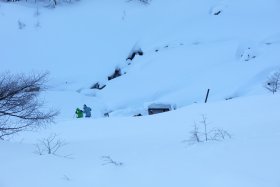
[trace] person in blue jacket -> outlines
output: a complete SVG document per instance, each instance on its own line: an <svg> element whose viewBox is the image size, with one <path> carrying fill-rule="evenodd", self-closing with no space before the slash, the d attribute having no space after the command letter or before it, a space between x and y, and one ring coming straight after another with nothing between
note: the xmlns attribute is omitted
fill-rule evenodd
<svg viewBox="0 0 280 187"><path fill-rule="evenodd" d="M85 117L89 118L90 116L91 118L91 108L84 104L83 109L84 114L85 112Z"/></svg>

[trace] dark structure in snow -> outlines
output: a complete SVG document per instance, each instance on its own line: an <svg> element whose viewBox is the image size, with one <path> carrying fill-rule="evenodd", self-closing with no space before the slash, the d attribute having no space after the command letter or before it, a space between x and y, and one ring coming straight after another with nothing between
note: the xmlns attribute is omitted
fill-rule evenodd
<svg viewBox="0 0 280 187"><path fill-rule="evenodd" d="M213 13L213 15L218 15L223 11L220 10L218 11Z"/></svg>
<svg viewBox="0 0 280 187"><path fill-rule="evenodd" d="M90 89L96 89L101 90L107 86L105 84L101 84L98 82L96 83L92 86L91 85Z"/></svg>
<svg viewBox="0 0 280 187"><path fill-rule="evenodd" d="M144 54L142 50L139 48L139 49L132 51L130 55L128 56L126 60L131 60L132 61L135 57L137 55L142 56Z"/></svg>
<svg viewBox="0 0 280 187"><path fill-rule="evenodd" d="M160 113L167 112L172 110L172 106L169 104L152 104L148 106L148 114L151 115Z"/></svg>
<svg viewBox="0 0 280 187"><path fill-rule="evenodd" d="M116 68L114 72L111 76L108 76L108 79L109 81L113 79L122 75L121 73L121 69L117 68Z"/></svg>
<svg viewBox="0 0 280 187"><path fill-rule="evenodd" d="M139 117L143 115L140 113L133 116L134 117Z"/></svg>

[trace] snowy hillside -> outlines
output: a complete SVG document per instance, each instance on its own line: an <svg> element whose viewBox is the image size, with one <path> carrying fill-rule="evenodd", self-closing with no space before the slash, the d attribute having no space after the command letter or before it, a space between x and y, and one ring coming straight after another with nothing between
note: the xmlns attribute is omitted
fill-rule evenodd
<svg viewBox="0 0 280 187"><path fill-rule="evenodd" d="M1 3L1 11L0 23L2 39L1 46L3 64L1 68L20 72L41 71L51 71L51 95L55 95L54 101L62 99L67 89L78 103L69 103L69 108L73 109L84 103L83 95L96 97L88 97L87 103L93 106L97 111L96 117L100 117L105 112L113 111L112 115L132 115L136 113L143 113L149 103L160 102L170 103L179 107L185 106L197 102L203 102L207 88L211 89L211 95L210 100L214 101L232 97L264 93L263 84L270 73L279 67L279 53L280 29L277 18L280 18L279 1L274 0L264 1L196 1L192 0L186 1L181 0L171 1L154 1L149 5L142 5L136 2L116 1L80 1L67 5L59 6L55 9L49 9L31 4L27 8L25 3ZM137 55L131 62L126 60L131 51L140 49L144 52L143 56ZM110 81L106 79L114 72L116 68L120 68L123 76ZM102 91L88 89L97 82L107 85ZM72 114L72 112L62 113L66 117ZM19 23L25 24L23 28L19 30ZM220 15L213 15L220 11Z"/></svg>
<svg viewBox="0 0 280 187"><path fill-rule="evenodd" d="M150 117L134 118L113 118L94 120L71 120L62 122L38 133L27 133L10 142L0 142L2 166L0 187L35 187L40 186L45 187L54 186L65 187L71 186L75 187L80 186L88 187L93 186L100 186L104 187L111 186L131 186L140 187L145 186L178 187L191 186L200 187L204 186L217 187L229 186L264 187L262 186L276 187L280 185L279 175L280 171L279 152L280 135L279 120L279 95L274 97L266 96L232 100L227 102L218 102L207 105L201 104L193 105L174 112L166 113ZM210 128L222 128L231 133L232 138L221 142L200 143L191 145L184 141L189 139L195 122L201 121L201 114L207 115ZM60 156L48 155L38 155L35 143L40 145L40 140L51 136L57 134L57 140L65 141L66 145L60 148L57 154ZM109 156L116 163L112 163L103 157Z"/></svg>
<svg viewBox="0 0 280 187"><path fill-rule="evenodd" d="M3 162L0 174L0 187L99 186L103 187L154 186L166 187L175 186L214 186L279 187L280 164L278 147L280 142L279 93L273 94L264 87L271 75L280 70L280 10L280 0L274 0L164 0L153 0L148 4L143 4L137 1L115 0L84 0L61 3L54 8L47 8L45 2L8 2L0 0L0 60L2 72L10 71L11 73L50 72L48 90L41 95L48 107L60 110L56 123L37 132L25 132L12 137L7 141L0 141L0 158ZM230 136L221 141L211 141L202 143L188 144L196 123L201 125L202 115L207 117L208 130L225 130ZM175 110L163 114L148 116L147 107L152 104L170 104ZM52 137L62 143L56 155L44 153L42 141ZM75 119L75 109L85 104L93 109L91 119ZM210 88L208 103L204 103L206 92ZM131 117L139 113L144 117ZM105 118L106 112L111 117Z"/></svg>

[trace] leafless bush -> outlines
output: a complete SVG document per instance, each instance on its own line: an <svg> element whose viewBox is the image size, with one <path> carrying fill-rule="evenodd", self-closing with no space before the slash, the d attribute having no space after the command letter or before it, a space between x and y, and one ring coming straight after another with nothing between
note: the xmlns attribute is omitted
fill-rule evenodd
<svg viewBox="0 0 280 187"><path fill-rule="evenodd" d="M223 140L227 138L231 138L231 135L226 131L222 129L213 129L211 132L212 135L211 140L215 140L218 141Z"/></svg>
<svg viewBox="0 0 280 187"><path fill-rule="evenodd" d="M123 163L122 162L118 162L114 160L109 156L102 156L103 164L101 165L107 165L111 164L117 166L123 166Z"/></svg>
<svg viewBox="0 0 280 187"><path fill-rule="evenodd" d="M207 119L205 115L202 115L202 121L201 119L200 124L202 124L204 129L204 132L203 132L205 139L205 141L208 141L209 140L208 125L209 125L207 121Z"/></svg>
<svg viewBox="0 0 280 187"><path fill-rule="evenodd" d="M153 0L128 0L128 2L133 1L137 1L143 4L148 4Z"/></svg>
<svg viewBox="0 0 280 187"><path fill-rule="evenodd" d="M23 29L26 27L26 24L19 20L18 21L18 29L22 30Z"/></svg>
<svg viewBox="0 0 280 187"><path fill-rule="evenodd" d="M265 88L274 94L276 92L280 89L280 71L276 71L278 72L273 73L268 79L265 84Z"/></svg>
<svg viewBox="0 0 280 187"><path fill-rule="evenodd" d="M46 81L47 73L41 74L35 74L27 76L25 75L13 75L9 73L0 74L0 139L4 139L4 137L26 130L31 130L35 128L41 127L45 127L46 124L53 122L54 118L58 113L57 111L49 110L41 111L41 108L43 108L44 104L43 102L39 101L38 97L40 92L44 90L45 86L44 85Z"/></svg>
<svg viewBox="0 0 280 187"><path fill-rule="evenodd" d="M47 5L51 8L55 8L57 4L57 0L49 0L49 5Z"/></svg>
<svg viewBox="0 0 280 187"><path fill-rule="evenodd" d="M35 153L39 155L44 155L48 154L57 156L61 156L57 154L60 149L66 145L66 144L63 140L59 139L57 135L55 134L51 134L50 136L41 140L39 140L39 143L35 144ZM67 157L70 155L65 155L67 156L63 156L63 157Z"/></svg>
<svg viewBox="0 0 280 187"><path fill-rule="evenodd" d="M42 4L46 6L46 7L55 8L58 4L67 3L72 3L74 1L80 1L78 0L24 0L25 2L29 3ZM7 2L14 2L23 1L23 0L4 0Z"/></svg>
<svg viewBox="0 0 280 187"><path fill-rule="evenodd" d="M231 134L226 131L222 129L214 128L209 130L209 123L205 115L202 115L202 119L199 123L194 122L194 129L190 132L191 136L188 140L183 141L183 142L187 142L191 144L203 142L214 141L221 141L228 138L231 138ZM201 126L202 130L200 132L200 128Z"/></svg>
<svg viewBox="0 0 280 187"><path fill-rule="evenodd" d="M190 132L191 134L190 140L188 141L194 142L198 142L198 143L202 141L200 138L200 135L198 134L200 134L198 126L196 122L194 124L194 129Z"/></svg>

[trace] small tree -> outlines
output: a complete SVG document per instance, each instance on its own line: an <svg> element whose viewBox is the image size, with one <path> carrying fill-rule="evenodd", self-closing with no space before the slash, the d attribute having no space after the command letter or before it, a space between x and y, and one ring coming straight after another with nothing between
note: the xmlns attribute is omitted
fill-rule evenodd
<svg viewBox="0 0 280 187"><path fill-rule="evenodd" d="M206 143L209 139L208 124L207 119L205 115L202 115L202 121L201 119L200 124L202 124L204 129L204 132L203 132L205 139Z"/></svg>
<svg viewBox="0 0 280 187"><path fill-rule="evenodd" d="M38 74L29 75L29 76L21 74L14 75L9 73L0 74L0 139L4 139L4 137L14 134L21 131L35 129L33 128L45 126L45 124L53 122L54 118L58 113L57 111L47 110L41 111L44 105L44 103L38 99L39 93L45 89L44 83L45 84L48 73Z"/></svg>
<svg viewBox="0 0 280 187"><path fill-rule="evenodd" d="M189 141L192 142L197 142L198 143L202 141L200 137L199 127L198 126L196 122L194 122L194 129L190 132L191 136Z"/></svg>
<svg viewBox="0 0 280 187"><path fill-rule="evenodd" d="M274 94L276 92L280 89L280 72L278 72L280 71L276 72L270 76L265 84L265 88Z"/></svg>
<svg viewBox="0 0 280 187"><path fill-rule="evenodd" d="M197 124L198 123L194 122L194 129L190 132L191 136L188 140L184 140L183 142L188 142L191 144L204 142L215 141L221 141L228 138L231 138L231 135L226 131L222 129L216 128L210 129L209 131L209 122L207 121L207 117L204 115L202 115L202 120ZM203 129L201 132L199 127L201 127L201 125Z"/></svg>
<svg viewBox="0 0 280 187"><path fill-rule="evenodd" d="M66 145L66 143L60 139L59 140L56 134L51 134L50 136L39 141L39 143L34 146L36 146L36 150L35 153L41 155L49 154L56 155L57 155L57 153L62 147Z"/></svg>

